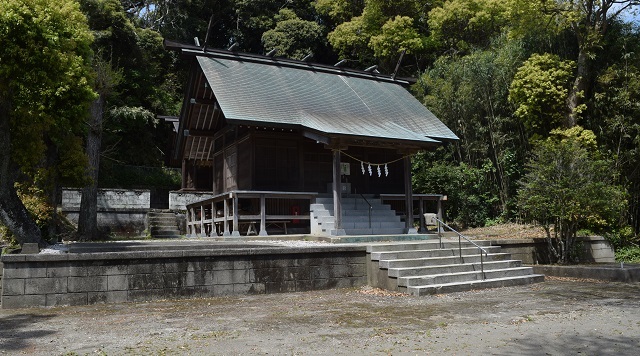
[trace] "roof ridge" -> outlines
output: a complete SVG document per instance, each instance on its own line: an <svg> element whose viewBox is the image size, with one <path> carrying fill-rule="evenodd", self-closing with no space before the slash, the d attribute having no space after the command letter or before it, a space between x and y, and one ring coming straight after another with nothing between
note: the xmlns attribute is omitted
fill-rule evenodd
<svg viewBox="0 0 640 356"><path fill-rule="evenodd" d="M201 56L213 58L232 59L238 61L245 61L274 66L284 66L304 70L325 72L333 74L338 74L376 81L380 81L393 83L401 85L409 85L417 82L417 78L399 77L395 77L378 73L355 69L350 68L338 67L317 63L312 63L299 60L248 53L218 49L214 49L193 45L183 44L165 39L164 38L163 43L164 48L168 50L172 50L180 52L184 55L197 56Z"/></svg>

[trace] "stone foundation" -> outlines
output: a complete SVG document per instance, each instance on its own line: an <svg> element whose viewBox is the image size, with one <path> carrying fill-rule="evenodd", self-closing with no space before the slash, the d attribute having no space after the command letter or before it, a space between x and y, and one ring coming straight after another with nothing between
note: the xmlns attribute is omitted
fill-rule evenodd
<svg viewBox="0 0 640 356"><path fill-rule="evenodd" d="M267 247L220 250L200 249L196 250L148 251L88 253L71 253L55 255L3 255L4 275L2 279L2 309L68 305L87 305L97 303L137 302L173 298L193 298L231 295L294 292L366 285L366 248L332 246L312 248Z"/></svg>

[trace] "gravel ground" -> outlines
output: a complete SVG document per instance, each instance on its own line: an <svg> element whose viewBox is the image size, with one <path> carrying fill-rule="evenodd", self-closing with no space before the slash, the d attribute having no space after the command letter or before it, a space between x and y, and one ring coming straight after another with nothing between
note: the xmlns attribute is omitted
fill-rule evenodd
<svg viewBox="0 0 640 356"><path fill-rule="evenodd" d="M472 355L482 354L505 355L577 355L637 355L640 345L640 285L554 278L535 285L422 297L414 297L369 288L332 290L300 293L246 296L204 299L41 309L0 310L0 353L36 355L169 355L309 354Z"/></svg>

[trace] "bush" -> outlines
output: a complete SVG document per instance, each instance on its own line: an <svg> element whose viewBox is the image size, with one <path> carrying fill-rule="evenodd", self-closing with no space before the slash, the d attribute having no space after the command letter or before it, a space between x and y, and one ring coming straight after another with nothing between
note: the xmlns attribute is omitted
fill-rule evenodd
<svg viewBox="0 0 640 356"><path fill-rule="evenodd" d="M640 246L628 246L615 250L616 261L620 262L633 263L640 263Z"/></svg>

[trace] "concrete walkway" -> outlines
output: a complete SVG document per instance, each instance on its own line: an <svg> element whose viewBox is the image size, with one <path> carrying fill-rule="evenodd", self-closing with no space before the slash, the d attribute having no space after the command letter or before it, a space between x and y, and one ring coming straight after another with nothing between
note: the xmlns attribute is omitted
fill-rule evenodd
<svg viewBox="0 0 640 356"><path fill-rule="evenodd" d="M251 354L315 355L343 354L358 355L378 354L383 355L477 355L481 354L518 355L636 355L640 347L640 283L610 283L582 280L550 279L545 282L532 285L423 297L412 297L367 288L189 300L24 310L0 310L0 354L61 355L89 354L126 355L228 355Z"/></svg>

